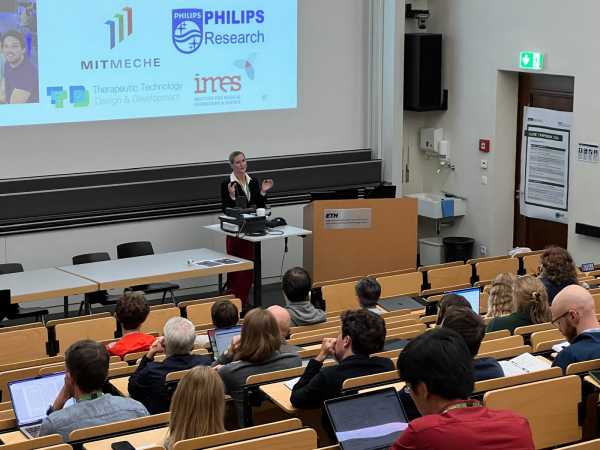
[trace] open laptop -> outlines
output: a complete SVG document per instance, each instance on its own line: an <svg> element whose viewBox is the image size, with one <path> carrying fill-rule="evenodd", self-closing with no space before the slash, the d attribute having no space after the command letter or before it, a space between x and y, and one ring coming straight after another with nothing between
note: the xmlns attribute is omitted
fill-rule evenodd
<svg viewBox="0 0 600 450"><path fill-rule="evenodd" d="M212 350L214 359L217 360L229 347L233 338L241 334L241 326L234 326L234 327L222 329L213 329L208 331L208 335Z"/></svg>
<svg viewBox="0 0 600 450"><path fill-rule="evenodd" d="M480 296L481 292L479 288L475 287L476 288L469 288L465 289L446 292L446 294L450 294L450 293L463 296L470 304L472 308L472 310L478 314L480 313Z"/></svg>
<svg viewBox="0 0 600 450"><path fill-rule="evenodd" d="M395 388L386 388L365 393L342 397L325 401L324 406L336 437L342 450L368 450L389 449L393 443L408 426L408 420Z"/></svg>
<svg viewBox="0 0 600 450"><path fill-rule="evenodd" d="M54 401L64 384L64 372L57 373L8 383L13 408L17 421L17 426L24 435L32 439L38 437L43 419L47 417L46 413L49 407ZM73 405L72 399L65 404L65 407Z"/></svg>
<svg viewBox="0 0 600 450"><path fill-rule="evenodd" d="M426 303L423 299L419 297L405 296L396 296L398 297L393 297L381 299L378 302L379 305L383 307L387 311L393 311L409 309L421 309L425 307Z"/></svg>

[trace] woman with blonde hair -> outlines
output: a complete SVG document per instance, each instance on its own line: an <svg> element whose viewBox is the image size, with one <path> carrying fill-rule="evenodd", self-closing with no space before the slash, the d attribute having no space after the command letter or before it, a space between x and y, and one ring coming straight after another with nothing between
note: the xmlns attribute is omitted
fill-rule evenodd
<svg viewBox="0 0 600 450"><path fill-rule="evenodd" d="M516 278L513 293L513 313L503 317L497 317L492 320L487 328L488 332L496 331L508 329L512 334L517 327L549 322L551 317L546 290L541 280L531 276L527 275Z"/></svg>
<svg viewBox="0 0 600 450"><path fill-rule="evenodd" d="M515 274L507 273L498 274L490 286L489 293L488 306L486 318L493 318L506 316L510 314L514 311L513 306L513 289L516 278Z"/></svg>
<svg viewBox="0 0 600 450"><path fill-rule="evenodd" d="M225 401L224 386L220 377L213 369L203 366L197 366L190 371L179 383L172 398L170 410L171 411L168 435L165 441L165 447L170 450L176 442L184 440L224 432L224 421Z"/></svg>

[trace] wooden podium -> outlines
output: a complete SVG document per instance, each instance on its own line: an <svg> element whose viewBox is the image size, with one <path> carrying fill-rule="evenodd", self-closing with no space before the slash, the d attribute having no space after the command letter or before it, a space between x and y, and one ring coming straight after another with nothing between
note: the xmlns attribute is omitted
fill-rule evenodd
<svg viewBox="0 0 600 450"><path fill-rule="evenodd" d="M325 200L313 202L305 206L303 212L303 227L312 231L312 235L305 237L303 247L303 266L311 275L313 282L318 282L356 276L361 276L394 270L415 268L417 257L417 200L410 198L390 199Z"/></svg>

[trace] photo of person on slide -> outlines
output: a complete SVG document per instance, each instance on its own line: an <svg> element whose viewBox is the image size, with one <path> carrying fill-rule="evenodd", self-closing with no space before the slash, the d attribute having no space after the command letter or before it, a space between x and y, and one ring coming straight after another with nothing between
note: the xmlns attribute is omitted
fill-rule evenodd
<svg viewBox="0 0 600 450"><path fill-rule="evenodd" d="M0 104L14 104L39 103L39 84L37 62L37 18L35 1L27 0L12 1L0 0Z"/></svg>

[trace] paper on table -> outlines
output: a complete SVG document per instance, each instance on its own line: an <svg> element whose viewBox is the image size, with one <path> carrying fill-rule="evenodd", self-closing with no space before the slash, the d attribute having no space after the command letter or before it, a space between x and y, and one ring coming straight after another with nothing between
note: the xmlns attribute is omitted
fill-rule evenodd
<svg viewBox="0 0 600 450"><path fill-rule="evenodd" d="M565 341L558 344L556 344L552 346L552 350L553 350L558 353L559 352L570 345L571 344L567 341Z"/></svg>
<svg viewBox="0 0 600 450"><path fill-rule="evenodd" d="M550 368L550 365L546 362L542 361L529 353L525 353L507 361L498 361L503 370L505 376L519 375Z"/></svg>
<svg viewBox="0 0 600 450"><path fill-rule="evenodd" d="M300 379L300 377L296 377L285 382L283 383L291 390L293 390L293 388Z"/></svg>

